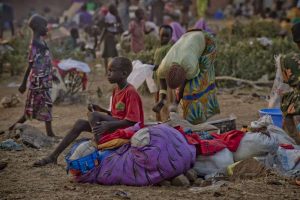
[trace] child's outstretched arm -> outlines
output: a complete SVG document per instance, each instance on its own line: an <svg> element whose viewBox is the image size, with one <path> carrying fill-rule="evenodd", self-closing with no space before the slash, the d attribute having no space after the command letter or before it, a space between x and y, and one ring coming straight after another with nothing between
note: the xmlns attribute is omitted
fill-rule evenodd
<svg viewBox="0 0 300 200"><path fill-rule="evenodd" d="M137 122L134 122L126 120L117 120L115 121L103 121L95 123L98 124L92 128L93 133L97 135L99 135L106 132L112 132L120 128L132 126Z"/></svg>
<svg viewBox="0 0 300 200"><path fill-rule="evenodd" d="M22 82L18 90L19 90L19 91L22 95L26 90L26 86L28 77L30 73L33 63L31 62L30 61L26 71Z"/></svg>

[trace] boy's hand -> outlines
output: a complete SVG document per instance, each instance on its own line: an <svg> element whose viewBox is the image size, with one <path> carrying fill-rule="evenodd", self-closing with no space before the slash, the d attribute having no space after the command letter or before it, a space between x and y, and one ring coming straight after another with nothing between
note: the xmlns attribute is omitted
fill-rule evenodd
<svg viewBox="0 0 300 200"><path fill-rule="evenodd" d="M94 105L92 104L88 104L88 107L87 107L90 112L94 112L95 110Z"/></svg>
<svg viewBox="0 0 300 200"><path fill-rule="evenodd" d="M26 84L24 84L22 83L18 89L21 94L23 94L26 90Z"/></svg>
<svg viewBox="0 0 300 200"><path fill-rule="evenodd" d="M165 100L160 100L159 102L155 104L155 105L152 109L154 112L159 113L161 109L162 109L165 104Z"/></svg>
<svg viewBox="0 0 300 200"><path fill-rule="evenodd" d="M97 124L96 126L92 128L92 132L96 135L100 135L110 130L111 129L110 127L110 123L106 121L101 121L103 122L99 122L95 123Z"/></svg>

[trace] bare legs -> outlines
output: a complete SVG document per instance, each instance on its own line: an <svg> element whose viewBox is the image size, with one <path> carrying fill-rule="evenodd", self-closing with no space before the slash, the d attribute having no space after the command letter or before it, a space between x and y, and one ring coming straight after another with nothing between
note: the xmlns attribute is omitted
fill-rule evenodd
<svg viewBox="0 0 300 200"><path fill-rule="evenodd" d="M34 163L34 166L43 166L50 163L57 163L57 159L60 154L79 136L81 132L85 131L90 132L91 132L91 130L89 122L85 120L80 119L78 120L77 120L75 124L68 134L67 134L56 148L50 155Z"/></svg>
<svg viewBox="0 0 300 200"><path fill-rule="evenodd" d="M76 122L72 128L69 132L63 139L60 143L50 155L34 163L34 166L43 166L52 163L57 163L57 159L60 154L83 132L90 132L92 131L91 126L97 125L96 124L96 122L104 121L108 121L117 120L108 115L97 112L92 112L94 113L89 113L89 121L80 119L76 121Z"/></svg>

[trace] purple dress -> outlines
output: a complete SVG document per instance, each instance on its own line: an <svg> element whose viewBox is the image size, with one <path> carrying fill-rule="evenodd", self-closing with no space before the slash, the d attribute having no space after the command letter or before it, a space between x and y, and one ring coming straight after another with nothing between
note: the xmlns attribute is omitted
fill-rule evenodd
<svg viewBox="0 0 300 200"><path fill-rule="evenodd" d="M96 183L106 185L121 185L142 186L153 185L165 180L179 175L184 173L192 167L195 161L196 155L196 151L195 146L188 144L184 136L180 132L173 128L163 124L149 127L150 141L148 145L141 147L134 147L129 144L125 144L109 156L104 159L99 166L95 168L88 173L76 178L78 182L87 183Z"/></svg>
<svg viewBox="0 0 300 200"><path fill-rule="evenodd" d="M52 86L52 66L50 53L48 48L45 42L41 43L33 40L30 46L29 58L29 62L32 66L29 78L29 88L26 101L25 110L25 114L26 118L31 119L36 119L40 121L52 121L52 104L51 95L50 91Z"/></svg>
<svg viewBox="0 0 300 200"><path fill-rule="evenodd" d="M179 23L174 21L175 22L170 23L171 28L172 26L173 32L172 37L171 39L174 43L178 41L180 38L186 31Z"/></svg>

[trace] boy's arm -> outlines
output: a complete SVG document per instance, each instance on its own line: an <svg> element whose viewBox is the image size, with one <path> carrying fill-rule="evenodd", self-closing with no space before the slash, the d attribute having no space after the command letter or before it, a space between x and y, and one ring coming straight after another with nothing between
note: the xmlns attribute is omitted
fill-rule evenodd
<svg viewBox="0 0 300 200"><path fill-rule="evenodd" d="M32 66L32 64L34 63L30 62L25 73L23 80L18 90L19 90L19 91L22 95L26 90L26 86L28 77L30 73Z"/></svg>
<svg viewBox="0 0 300 200"><path fill-rule="evenodd" d="M105 121L97 122L98 125L94 126L92 132L97 135L107 132L111 132L123 127L127 127L132 126L137 122L134 122L126 120L118 120L114 121Z"/></svg>
<svg viewBox="0 0 300 200"><path fill-rule="evenodd" d="M101 107L97 105L91 104L88 105L88 109L91 113L92 112L96 111L105 113L109 115L111 115L111 112L108 110Z"/></svg>

